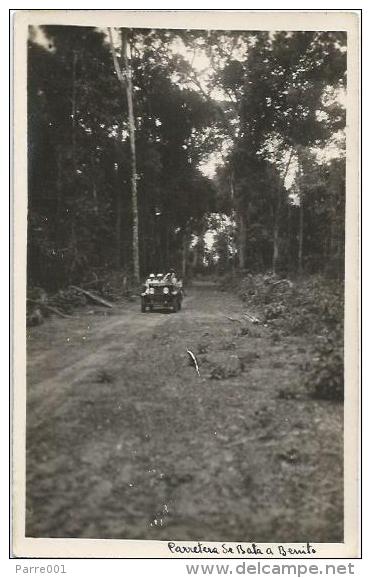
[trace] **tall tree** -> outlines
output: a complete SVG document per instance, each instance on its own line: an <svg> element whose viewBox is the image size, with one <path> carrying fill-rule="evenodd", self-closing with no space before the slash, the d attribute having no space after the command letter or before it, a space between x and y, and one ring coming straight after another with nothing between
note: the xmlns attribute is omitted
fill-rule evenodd
<svg viewBox="0 0 371 578"><path fill-rule="evenodd" d="M116 53L111 28L109 28L109 33L112 55L116 73L119 81L126 96L127 101L129 133L131 160L131 183L132 205L132 221L133 266L134 279L138 284L140 281L139 235L138 201L137 196L137 169L136 156L135 133L135 123L133 101L133 93L131 64L129 63L128 52L130 49L130 45L128 41L128 30L123 28L120 30L121 34L121 57L124 63L124 75L121 69Z"/></svg>
<svg viewBox="0 0 371 578"><path fill-rule="evenodd" d="M246 34L242 41L245 51L237 55L230 51L225 55L224 47L213 47L220 55L215 77L219 86L233 103L228 110L236 110L236 127L232 153L234 158L236 190L240 190L238 206L240 229L240 244L247 242L245 221L253 206L257 207L257 202L251 198L251 181L257 183L257 168L267 162L276 166L280 171L280 182L276 182L276 193L273 197L271 226L272 236L272 264L275 271L279 261L280 233L280 222L283 215L282 208L289 202L284 185L287 174L287 163L281 160L293 153L296 160L299 147L304 147L324 145L335 131L344 127L344 112L339 104L326 102L326 92L331 88L335 90L344 86L346 63L344 44L346 39L344 33L300 32L279 32L271 34L259 32ZM268 198L270 186L267 180L264 193ZM245 259L242 251L241 265ZM260 169L260 174L269 173ZM300 212L303 218L302 206Z"/></svg>

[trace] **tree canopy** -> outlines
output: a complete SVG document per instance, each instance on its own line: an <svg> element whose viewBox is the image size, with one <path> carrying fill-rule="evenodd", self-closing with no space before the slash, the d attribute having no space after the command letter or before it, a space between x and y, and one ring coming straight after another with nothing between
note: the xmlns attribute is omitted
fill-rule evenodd
<svg viewBox="0 0 371 578"><path fill-rule="evenodd" d="M174 266L188 274L196 262L203 267L325 271L341 276L343 269L345 190L344 138L345 112L342 101L346 88L346 34L341 32L262 32L132 29L127 31L127 49L115 40L114 53L125 75L124 58L130 62L136 161L135 175L140 269L142 273ZM28 51L28 110L29 190L28 263L30 283L54 289L87 277L92 269L115 268L130 276L133 271L133 228L132 163L128 106L119 84L107 31L87 27L44 26L40 35L31 29ZM215 239L214 245L205 243L205 232ZM337 154L325 157L331 143Z"/></svg>

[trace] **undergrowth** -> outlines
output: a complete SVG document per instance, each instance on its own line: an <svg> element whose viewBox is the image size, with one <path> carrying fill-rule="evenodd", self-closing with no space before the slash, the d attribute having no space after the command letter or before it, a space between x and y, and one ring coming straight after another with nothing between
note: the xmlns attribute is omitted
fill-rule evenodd
<svg viewBox="0 0 371 578"><path fill-rule="evenodd" d="M248 275L243 277L223 280L222 288L235 290L247 306L251 307L254 315L258 315L262 323L273 328L277 336L294 335L301 336L308 335L311 349L311 363L305 380L310 395L317 398L338 401L344 399L343 351L344 284L337 281L330 280L319 275L294 279L283 279L271 274Z"/></svg>

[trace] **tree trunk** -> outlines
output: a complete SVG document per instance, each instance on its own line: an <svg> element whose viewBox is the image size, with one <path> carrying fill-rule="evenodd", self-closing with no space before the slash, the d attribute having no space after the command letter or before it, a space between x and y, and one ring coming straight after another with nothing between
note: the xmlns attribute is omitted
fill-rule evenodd
<svg viewBox="0 0 371 578"><path fill-rule="evenodd" d="M187 236L186 231L183 232L182 247L182 278L185 279L187 272L188 251L188 240Z"/></svg>
<svg viewBox="0 0 371 578"><path fill-rule="evenodd" d="M76 51L73 52L72 73L72 100L71 109L72 131L72 150L73 164L76 171L76 73L77 55Z"/></svg>
<svg viewBox="0 0 371 578"><path fill-rule="evenodd" d="M238 251L236 245L237 245L236 240L236 207L235 192L234 173L233 168L231 168L230 177L230 186L231 208L231 213L233 230L232 237L232 248L231 246L232 254L232 270L233 274L235 273L236 259L236 254Z"/></svg>
<svg viewBox="0 0 371 578"><path fill-rule="evenodd" d="M238 259L239 269L242 270L246 268L246 241L247 237L246 216L244 212L241 208L240 210L238 220L239 224L238 245Z"/></svg>
<svg viewBox="0 0 371 578"><path fill-rule="evenodd" d="M299 235L298 258L298 271L300 275L303 271L303 235L304 215L303 198L300 198L299 217Z"/></svg>
<svg viewBox="0 0 371 578"><path fill-rule="evenodd" d="M298 247L298 273L302 275L303 269L303 246L304 224L304 192L303 171L302 169L305 151L304 151L303 147L298 147L297 154L298 152L298 161L299 165L298 178L299 198L300 202L299 209L299 224Z"/></svg>
<svg viewBox="0 0 371 578"><path fill-rule="evenodd" d="M115 222L116 230L116 261L117 269L120 270L122 266L123 262L122 256L123 254L122 241L122 198L121 192L118 185L118 180L117 176L118 170L117 165L115 165L115 171L116 177L115 181L117 198L116 196L116 224Z"/></svg>
<svg viewBox="0 0 371 578"><path fill-rule="evenodd" d="M196 250L196 258L195 260L197 271L201 270L203 266L203 262L205 245L203 237L203 232L202 232L199 238L195 248Z"/></svg>
<svg viewBox="0 0 371 578"><path fill-rule="evenodd" d="M127 54L128 46L127 29L121 29L122 51L125 66L126 82L126 91L128 107L129 133L131 160L131 188L132 192L133 244L133 259L134 279L138 284L140 281L139 244L139 223L138 210L137 187L136 147L135 144L135 125L133 103L133 97L131 69Z"/></svg>
<svg viewBox="0 0 371 578"><path fill-rule="evenodd" d="M274 224L273 235L273 249L272 268L273 274L276 274L277 267L279 255L279 228L278 215L276 215Z"/></svg>
<svg viewBox="0 0 371 578"><path fill-rule="evenodd" d="M57 156L56 179L56 199L55 216L55 220L54 237L56 245L59 248L64 246L66 230L63 224L63 219L62 215L63 207L63 168L61 147L57 147Z"/></svg>
<svg viewBox="0 0 371 578"><path fill-rule="evenodd" d="M115 215L115 239L116 243L115 260L116 266L119 271L122 268L124 260L125 253L123 245L123 201L119 179L119 172L120 164L119 166L120 154L120 145L117 138L114 142L115 158L117 160L113 163L114 179L114 188L116 196L115 203L116 214Z"/></svg>
<svg viewBox="0 0 371 578"><path fill-rule="evenodd" d="M290 251L292 230L291 223L291 206L289 202L287 205L287 247L286 262L286 266L289 271L291 271L292 267L291 260L291 253Z"/></svg>
<svg viewBox="0 0 371 578"><path fill-rule="evenodd" d="M136 151L135 140L135 124L133 102L133 94L131 69L127 53L129 46L127 34L127 29L121 29L121 53L124 65L125 77L123 74L120 67L114 47L111 29L109 27L109 35L113 60L117 76L122 87L126 95L128 110L128 116L130 151L131 163L131 182L132 204L132 240L133 262L133 269L134 279L138 284L140 280L139 239L139 222L138 209L137 186Z"/></svg>
<svg viewBox="0 0 371 578"><path fill-rule="evenodd" d="M280 216L283 192L280 187L277 194L277 199L276 208L274 216L273 235L273 245L272 268L273 274L277 273L276 272L279 256L279 232ZM284 185L293 154L293 148L291 148L288 160L286 165L285 170L282 181L282 186L284 190Z"/></svg>
<svg viewBox="0 0 371 578"><path fill-rule="evenodd" d="M58 228L59 224L61 215L62 203L62 177L63 173L62 168L62 156L61 149L59 146L57 149L57 170L56 181L57 203L56 208L57 226Z"/></svg>
<svg viewBox="0 0 371 578"><path fill-rule="evenodd" d="M164 254L164 266L163 268L167 270L174 265L171 262L173 258L173 257L170 253L170 245L169 230L169 226L167 216L165 216L165 233Z"/></svg>

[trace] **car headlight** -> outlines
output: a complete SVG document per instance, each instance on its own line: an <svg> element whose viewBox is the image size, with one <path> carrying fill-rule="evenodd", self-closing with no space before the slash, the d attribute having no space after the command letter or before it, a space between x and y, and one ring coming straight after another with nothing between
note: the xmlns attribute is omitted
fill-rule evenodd
<svg viewBox="0 0 371 578"><path fill-rule="evenodd" d="M149 290L149 294L153 295L155 292L155 291L154 287L150 287Z"/></svg>
<svg viewBox="0 0 371 578"><path fill-rule="evenodd" d="M169 292L169 288L168 287L164 287L163 289L163 293L166 294L170 293Z"/></svg>

